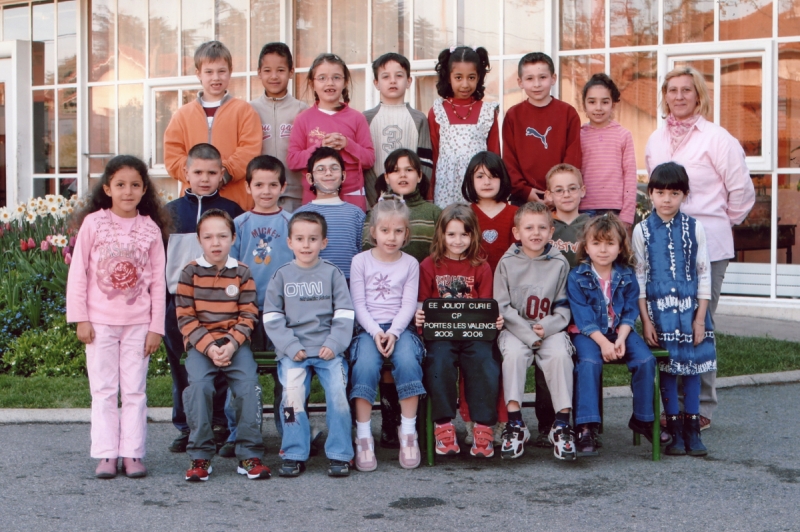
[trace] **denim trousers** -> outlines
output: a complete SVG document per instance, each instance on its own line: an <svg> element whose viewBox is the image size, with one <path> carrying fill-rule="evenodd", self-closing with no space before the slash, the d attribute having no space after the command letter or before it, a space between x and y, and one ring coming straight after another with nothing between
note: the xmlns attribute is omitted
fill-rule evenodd
<svg viewBox="0 0 800 532"><path fill-rule="evenodd" d="M600 423L599 398L603 361L599 345L592 339L582 334L572 335L572 341L577 353L577 362L574 369L575 377L574 395L575 423L579 425L589 423ZM636 419L646 422L654 421L653 399L656 365L656 361L651 351L644 341L635 331L631 331L625 341L626 351L621 361L625 363L631 373L631 385L633 396L633 412ZM608 333L604 336L613 343L617 338L616 333Z"/></svg>
<svg viewBox="0 0 800 532"><path fill-rule="evenodd" d="M346 360L340 355L331 360L324 360L318 357L309 357L299 363L285 356L278 361L278 374L283 390L280 412L283 429L282 444L280 454L283 459L307 461L310 450L310 428L306 405L306 401L311 380L311 368L317 376L325 392L326 402L326 420L328 431L325 447L326 456L332 460L350 461L354 455L353 445L351 439L351 414L346 392L348 371Z"/></svg>
<svg viewBox="0 0 800 532"><path fill-rule="evenodd" d="M386 359L380 353L373 338L367 332L362 330L354 339L350 346L351 374L351 384L350 399L361 398L371 403L375 402L382 367ZM418 336L407 328L400 335L389 358L393 366L392 373L400 400L425 394L425 390L422 383L423 374L421 365L425 354L424 346ZM390 323L380 325L381 329L385 332L391 327Z"/></svg>

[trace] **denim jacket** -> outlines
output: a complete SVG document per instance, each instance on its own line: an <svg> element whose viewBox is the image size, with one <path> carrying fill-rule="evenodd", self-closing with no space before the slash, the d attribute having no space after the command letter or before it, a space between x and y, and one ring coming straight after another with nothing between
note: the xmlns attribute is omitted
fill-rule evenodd
<svg viewBox="0 0 800 532"><path fill-rule="evenodd" d="M570 272L568 277L567 290L571 309L575 324L582 334L588 336L597 331L606 334L608 330L606 325L608 321L607 306L601 289L590 263L582 262ZM612 331L616 331L619 326L627 325L633 328L636 320L639 316L638 300L640 292L633 268L614 264L612 270L612 307L615 313Z"/></svg>

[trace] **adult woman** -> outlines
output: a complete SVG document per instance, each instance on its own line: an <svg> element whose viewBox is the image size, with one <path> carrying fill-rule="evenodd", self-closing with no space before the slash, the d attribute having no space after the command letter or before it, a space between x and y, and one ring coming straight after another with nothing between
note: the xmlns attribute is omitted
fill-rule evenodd
<svg viewBox="0 0 800 532"><path fill-rule="evenodd" d="M711 103L703 77L690 66L673 70L667 74L661 88L661 110L666 120L665 125L650 136L646 149L646 163L648 174L661 163L673 161L684 166L689 176L690 192L680 210L701 221L706 233L712 277L712 296L710 308L713 317L718 301L724 276L729 260L734 257L732 226L743 222L755 202L755 193L745 161L745 154L739 142L723 128L705 119L711 112ZM716 372L703 373L700 398L701 430L710 426L712 413L717 404L715 382Z"/></svg>

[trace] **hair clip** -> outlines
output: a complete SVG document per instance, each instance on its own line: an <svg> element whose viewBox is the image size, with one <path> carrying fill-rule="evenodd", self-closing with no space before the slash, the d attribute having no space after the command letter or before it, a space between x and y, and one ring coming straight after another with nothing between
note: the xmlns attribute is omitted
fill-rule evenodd
<svg viewBox="0 0 800 532"><path fill-rule="evenodd" d="M456 50L457 46L451 46L450 49L450 53L452 54Z"/></svg>
<svg viewBox="0 0 800 532"><path fill-rule="evenodd" d="M404 205L405 201L402 196L396 195L397 194L384 193L379 197L378 202L381 202L385 200L394 200L398 201Z"/></svg>

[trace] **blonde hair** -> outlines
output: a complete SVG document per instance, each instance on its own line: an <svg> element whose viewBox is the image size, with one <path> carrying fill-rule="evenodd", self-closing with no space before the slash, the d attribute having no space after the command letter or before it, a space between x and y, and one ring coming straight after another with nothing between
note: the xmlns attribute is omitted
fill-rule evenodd
<svg viewBox="0 0 800 532"><path fill-rule="evenodd" d="M661 106L662 118L666 118L670 114L670 110L666 100L666 95L668 87L669 81L674 78L682 76L689 76L692 78L694 87L697 95L697 105L694 114L701 114L704 118L709 118L712 108L711 101L705 81L702 75L694 68L688 66L674 69L666 75L661 87Z"/></svg>
<svg viewBox="0 0 800 532"><path fill-rule="evenodd" d="M202 64L207 61L211 62L219 60L224 60L227 64L230 72L232 69L232 56L229 50L224 44L219 41L208 41L201 44L196 50L194 56L194 60L195 66L198 71L202 69Z"/></svg>
<svg viewBox="0 0 800 532"><path fill-rule="evenodd" d="M580 186L584 186L583 178L581 173L579 169L571 164L565 163L559 163L554 166L547 172L546 177L546 187L548 191L550 189L550 185L551 177L557 173L571 173L577 177L580 183Z"/></svg>
<svg viewBox="0 0 800 532"><path fill-rule="evenodd" d="M519 229L521 224L522 219L525 214L536 214L545 216L547 218L550 228L554 225L552 214L549 207L547 207L544 203L538 202L528 202L519 207L514 217L514 226Z"/></svg>
<svg viewBox="0 0 800 532"><path fill-rule="evenodd" d="M372 234L372 230L376 229L380 220L390 217L401 217L406 225L406 238L401 246L402 247L407 244L410 233L410 210L402 199L392 194L384 194L371 210L368 235L368 240L372 246L376 246L377 242Z"/></svg>

